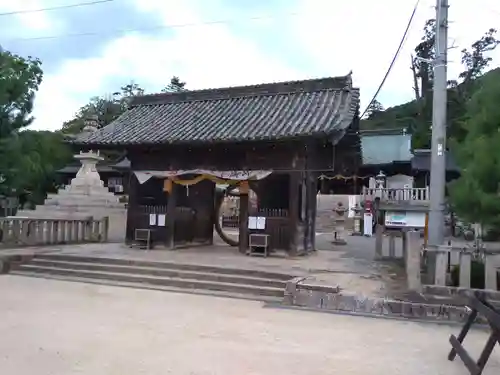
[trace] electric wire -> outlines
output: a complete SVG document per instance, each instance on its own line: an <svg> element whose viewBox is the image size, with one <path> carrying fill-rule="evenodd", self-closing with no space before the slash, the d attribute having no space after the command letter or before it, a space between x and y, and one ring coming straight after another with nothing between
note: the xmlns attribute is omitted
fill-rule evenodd
<svg viewBox="0 0 500 375"><path fill-rule="evenodd" d="M48 36L17 38L8 39L7 42L35 41L79 37L85 37L109 35L130 33L135 32L149 31L169 29L173 29L190 27L221 24L229 24L241 21L256 21L277 18L279 15L265 15L261 16L258 16L234 19L227 19L207 21L188 23L184 23L165 25L161 25L139 28L119 29L107 31L93 31L77 33L71 33L58 35ZM297 12L292 12L290 13L280 14L279 17L288 16L293 17L301 14Z"/></svg>
<svg viewBox="0 0 500 375"><path fill-rule="evenodd" d="M95 0L97 1L84 2L68 5L55 6L36 9L19 10L0 13L0 17L7 16L26 14L35 13L46 12L60 10L73 8L87 6L99 5L100 4L113 2L116 0Z"/></svg>
<svg viewBox="0 0 500 375"><path fill-rule="evenodd" d="M398 58L404 44L407 39L408 33L412 24L417 10L420 2L420 0L417 0L414 7L407 25L401 40L399 44L395 54L378 88L373 97L359 118L363 118L366 113L377 97L384 85Z"/></svg>

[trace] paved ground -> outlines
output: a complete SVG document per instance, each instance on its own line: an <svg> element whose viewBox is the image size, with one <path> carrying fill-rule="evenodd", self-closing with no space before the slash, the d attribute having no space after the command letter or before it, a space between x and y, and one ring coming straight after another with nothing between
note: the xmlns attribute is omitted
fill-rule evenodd
<svg viewBox="0 0 500 375"><path fill-rule="evenodd" d="M457 332L458 327L316 313L293 310L265 308L258 302L75 283L5 275L0 277L0 288L2 292L0 315L0 367L2 375L103 375L144 374L153 375L242 374L301 374L361 374L379 375L420 374L467 375L461 361L449 362L446 358L449 347L447 340L451 333ZM486 333L472 330L467 346L476 356L486 339ZM497 347L484 374L498 374L500 370L500 351Z"/></svg>

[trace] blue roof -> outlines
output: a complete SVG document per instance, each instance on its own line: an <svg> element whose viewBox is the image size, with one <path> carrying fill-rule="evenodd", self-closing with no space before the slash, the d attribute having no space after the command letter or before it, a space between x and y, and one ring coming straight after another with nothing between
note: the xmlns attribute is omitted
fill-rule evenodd
<svg viewBox="0 0 500 375"><path fill-rule="evenodd" d="M412 158L411 147L411 134L361 134L361 148L363 165L389 164L393 162L410 162Z"/></svg>

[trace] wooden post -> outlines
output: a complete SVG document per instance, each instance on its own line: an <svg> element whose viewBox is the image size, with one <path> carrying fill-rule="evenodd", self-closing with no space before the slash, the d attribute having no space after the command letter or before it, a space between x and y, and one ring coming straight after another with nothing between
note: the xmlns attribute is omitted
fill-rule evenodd
<svg viewBox="0 0 500 375"><path fill-rule="evenodd" d="M167 248L171 249L175 249L175 221L177 201L177 195L179 187L177 184L173 183L168 196L167 206L166 213L166 244Z"/></svg>
<svg viewBox="0 0 500 375"><path fill-rule="evenodd" d="M134 232L136 228L133 226L135 225L134 214L136 214L138 204L139 184L137 178L132 171L129 176L128 187L128 198L126 218L126 227L125 242L128 244L132 243L134 239Z"/></svg>
<svg viewBox="0 0 500 375"><path fill-rule="evenodd" d="M403 242L406 249L403 249L403 251L406 255L405 260L406 271L407 277L407 285L409 290L418 292L422 292L421 271L420 239L419 233L414 231L409 231L402 234L407 238Z"/></svg>
<svg viewBox="0 0 500 375"><path fill-rule="evenodd" d="M248 181L242 181L239 186L240 195L239 202L239 251L244 254L248 250L249 230L248 226L249 214L249 188Z"/></svg>
<svg viewBox="0 0 500 375"><path fill-rule="evenodd" d="M316 235L316 227L317 205L317 183L316 174L312 172L307 172L307 179L308 182L307 187L307 192L308 202L307 207L308 217L309 239L309 251L316 251L315 241Z"/></svg>
<svg viewBox="0 0 500 375"><path fill-rule="evenodd" d="M297 235L299 223L299 196L300 176L300 172L289 172L289 211L288 215L289 223L289 231L290 239L288 253L291 257L297 255L298 246L297 239Z"/></svg>

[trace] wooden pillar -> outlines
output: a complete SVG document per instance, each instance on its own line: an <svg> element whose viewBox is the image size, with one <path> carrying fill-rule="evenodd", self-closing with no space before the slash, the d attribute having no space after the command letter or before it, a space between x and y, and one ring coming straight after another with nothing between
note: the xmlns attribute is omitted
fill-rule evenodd
<svg viewBox="0 0 500 375"><path fill-rule="evenodd" d="M138 207L139 182L137 178L133 172L131 172L129 177L128 192L128 199L126 221L126 234L125 243L131 243L134 239L135 223L134 219L134 215ZM78 229L78 224L76 226ZM74 239L77 240L77 238Z"/></svg>
<svg viewBox="0 0 500 375"><path fill-rule="evenodd" d="M306 172L305 177L306 201L306 217L305 224L304 249L306 252L315 251L315 228L317 197L316 175L312 172Z"/></svg>
<svg viewBox="0 0 500 375"><path fill-rule="evenodd" d="M240 184L239 213L239 251L244 254L248 250L249 228L248 230L249 208L249 186L247 181L245 181Z"/></svg>
<svg viewBox="0 0 500 375"><path fill-rule="evenodd" d="M177 200L177 196L178 190L180 186L172 182L170 187L166 193L168 194L168 198L166 212L166 247L170 249L174 249L175 245L175 221Z"/></svg>
<svg viewBox="0 0 500 375"><path fill-rule="evenodd" d="M288 251L289 255L293 256L298 254L298 250L297 235L298 231L299 221L299 211L300 209L299 204L300 182L300 172L289 172L289 211L288 215L289 221L289 229L290 241Z"/></svg>

